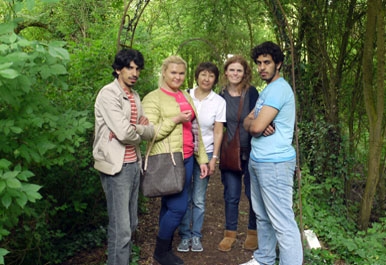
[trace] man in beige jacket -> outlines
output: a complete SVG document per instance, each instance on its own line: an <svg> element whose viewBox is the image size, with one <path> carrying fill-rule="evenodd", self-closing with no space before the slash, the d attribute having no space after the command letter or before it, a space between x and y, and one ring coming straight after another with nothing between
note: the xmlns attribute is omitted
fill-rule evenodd
<svg viewBox="0 0 386 265"><path fill-rule="evenodd" d="M133 88L138 79L140 72L144 67L144 58L139 51L132 49L125 49L118 52L112 65L115 80L102 88L99 92L95 102L95 137L93 147L94 167L99 171L102 184L106 197L109 220L108 231L108 265L128 265L131 252L131 237L138 224L137 212L141 165L141 156L139 146L142 140L151 140L154 134L154 129L144 115L139 95Z"/></svg>

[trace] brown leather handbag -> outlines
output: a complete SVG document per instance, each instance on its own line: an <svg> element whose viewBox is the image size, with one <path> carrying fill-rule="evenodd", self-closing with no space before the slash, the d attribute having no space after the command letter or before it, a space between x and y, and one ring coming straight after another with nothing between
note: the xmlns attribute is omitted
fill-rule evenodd
<svg viewBox="0 0 386 265"><path fill-rule="evenodd" d="M241 111L243 106L245 92L241 94L240 103L238 109L238 123L237 128L233 137L229 142L228 137L228 132L226 131L224 132L221 147L220 159L219 168L222 170L227 170L237 172L242 172L241 160L240 155L241 155L240 144L240 135L239 128L241 115Z"/></svg>

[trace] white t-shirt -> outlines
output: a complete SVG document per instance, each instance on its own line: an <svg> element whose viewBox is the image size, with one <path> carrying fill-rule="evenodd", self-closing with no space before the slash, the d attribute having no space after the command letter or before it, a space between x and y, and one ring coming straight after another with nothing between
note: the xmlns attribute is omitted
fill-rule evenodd
<svg viewBox="0 0 386 265"><path fill-rule="evenodd" d="M193 100L196 109L198 114L198 120L201 131L202 136L205 147L207 153L213 152L214 136L214 122L226 122L226 103L224 99L213 91L211 91L207 97L199 101L195 96L195 91L197 88L190 89L189 92ZM197 129L196 127L192 130Z"/></svg>

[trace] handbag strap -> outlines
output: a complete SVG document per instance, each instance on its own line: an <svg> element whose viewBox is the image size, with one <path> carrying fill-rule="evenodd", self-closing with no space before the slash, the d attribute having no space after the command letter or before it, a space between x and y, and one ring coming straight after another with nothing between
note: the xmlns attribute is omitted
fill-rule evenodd
<svg viewBox="0 0 386 265"><path fill-rule="evenodd" d="M241 114L243 106L245 94L245 92L242 92L241 95L240 101L238 109L238 125L240 122Z"/></svg>
<svg viewBox="0 0 386 265"><path fill-rule="evenodd" d="M144 170L146 171L148 163L148 158L150 154L151 149L152 149L155 142L155 140L159 132L162 125L162 120L161 122L157 129L156 133L155 133L153 138L150 144L147 149L146 156L145 154ZM169 154L170 152L172 162L175 167L176 165L176 163L172 152L170 146L170 142L169 137L167 137L169 148ZM166 150L166 146L164 140L162 140L162 141L164 145Z"/></svg>
<svg viewBox="0 0 386 265"><path fill-rule="evenodd" d="M176 163L170 146L170 140L168 135L167 139L168 143L169 154L170 154L173 165L176 166ZM165 148L166 150L166 145L163 139L162 143L163 142Z"/></svg>
<svg viewBox="0 0 386 265"><path fill-rule="evenodd" d="M159 132L162 125L162 120L160 124L157 129L157 130L154 135L150 144L147 149L145 157L144 166L144 170L148 169L147 168L148 158L151 150L154 144L156 138Z"/></svg>
<svg viewBox="0 0 386 265"><path fill-rule="evenodd" d="M239 130L240 124L241 114L243 107L244 100L245 96L245 92L243 92L242 91L241 96L238 109L238 118L237 127L235 132L235 136L237 134L239 134Z"/></svg>

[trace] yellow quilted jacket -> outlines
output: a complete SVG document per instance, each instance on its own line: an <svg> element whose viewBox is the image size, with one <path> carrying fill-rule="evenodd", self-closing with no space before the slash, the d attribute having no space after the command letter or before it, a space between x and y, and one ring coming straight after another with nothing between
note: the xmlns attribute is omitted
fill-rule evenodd
<svg viewBox="0 0 386 265"><path fill-rule="evenodd" d="M168 152L163 142L161 141L165 139L166 147L168 142L165 137L169 138L171 148L172 152L183 152L183 128L182 124L175 124L171 119L180 113L180 107L174 98L161 91L159 88L146 95L142 101L142 104L145 115L154 126L154 130L157 131L162 119L162 125L159 130L156 140L150 154L151 155L159 154ZM195 150L195 157L199 165L208 163L208 158L206 154L205 147L202 140L201 131L198 129L198 135L195 135L194 139L198 142L198 150ZM196 117L198 116L192 98L184 91L182 91L188 101L194 110ZM196 119L192 122L197 122L197 119Z"/></svg>

